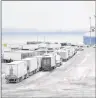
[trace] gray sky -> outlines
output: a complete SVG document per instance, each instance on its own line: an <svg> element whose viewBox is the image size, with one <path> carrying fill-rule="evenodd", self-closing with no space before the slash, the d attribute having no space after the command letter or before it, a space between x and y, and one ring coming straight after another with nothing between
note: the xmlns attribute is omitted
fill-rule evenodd
<svg viewBox="0 0 96 98"><path fill-rule="evenodd" d="M92 24L94 23L94 19L93 16L95 13L95 2L93 1L59 1L12 1L2 1L2 28L7 29L16 29L20 28L25 29L32 28L34 30L36 29L40 31L60 31L58 30L63 31L80 30L88 30L89 28L89 17L92 16Z"/></svg>

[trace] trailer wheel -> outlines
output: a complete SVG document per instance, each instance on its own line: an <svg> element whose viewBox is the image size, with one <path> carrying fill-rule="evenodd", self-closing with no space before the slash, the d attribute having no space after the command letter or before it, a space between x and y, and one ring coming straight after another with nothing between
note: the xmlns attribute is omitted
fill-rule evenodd
<svg viewBox="0 0 96 98"><path fill-rule="evenodd" d="M40 66L39 71L42 71L42 68Z"/></svg>
<svg viewBox="0 0 96 98"><path fill-rule="evenodd" d="M57 67L54 66L50 68L52 69L51 70L55 69Z"/></svg>
<svg viewBox="0 0 96 98"><path fill-rule="evenodd" d="M60 63L60 67L62 65L61 61Z"/></svg>
<svg viewBox="0 0 96 98"><path fill-rule="evenodd" d="M36 69L36 73L40 70Z"/></svg>
<svg viewBox="0 0 96 98"><path fill-rule="evenodd" d="M34 70L33 73L34 75L36 72L36 70Z"/></svg>
<svg viewBox="0 0 96 98"><path fill-rule="evenodd" d="M34 71L32 71L31 75L35 74L34 73Z"/></svg>
<svg viewBox="0 0 96 98"><path fill-rule="evenodd" d="M27 77L27 73L24 77L25 80Z"/></svg>

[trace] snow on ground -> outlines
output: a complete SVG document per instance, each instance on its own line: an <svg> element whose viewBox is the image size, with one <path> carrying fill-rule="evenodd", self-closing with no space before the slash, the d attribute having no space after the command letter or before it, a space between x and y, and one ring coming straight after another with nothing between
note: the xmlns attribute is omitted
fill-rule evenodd
<svg viewBox="0 0 96 98"><path fill-rule="evenodd" d="M3 98L5 97L10 98L18 98L23 97L21 98L40 97L65 97L65 98L69 97L76 98L80 97L85 98L83 97L88 97L90 98L95 97L95 69L94 71L95 66L94 62L95 60L93 48L89 48L82 51L78 53L72 58L66 62L63 63L63 65L50 72L40 72L33 76L25 80L20 83L16 84L3 84L2 89L3 87L3 93L2 91ZM12 87L14 88L11 88Z"/></svg>

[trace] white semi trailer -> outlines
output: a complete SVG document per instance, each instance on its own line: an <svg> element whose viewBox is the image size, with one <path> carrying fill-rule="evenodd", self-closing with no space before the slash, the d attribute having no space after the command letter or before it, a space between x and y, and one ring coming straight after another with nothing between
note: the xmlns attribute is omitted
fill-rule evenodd
<svg viewBox="0 0 96 98"><path fill-rule="evenodd" d="M10 60L10 59L14 61L17 60L21 60L25 58L32 57L36 55L34 51L29 51L19 50L21 51L16 51L4 52L4 60Z"/></svg>
<svg viewBox="0 0 96 98"><path fill-rule="evenodd" d="M59 51L58 49L58 52L60 55L62 59L62 61L67 61L69 58L69 52L68 54L69 51L64 49L60 49Z"/></svg>
<svg viewBox="0 0 96 98"><path fill-rule="evenodd" d="M14 61L10 63L7 63L6 73L6 77L5 78L7 82L19 82L23 80L24 79L25 79L39 71L41 67L41 64L42 56L34 56L36 57L22 59L21 61Z"/></svg>
<svg viewBox="0 0 96 98"><path fill-rule="evenodd" d="M42 56L36 56L32 57L23 59L20 61L14 61L10 63L7 63L6 74L6 78L5 78L7 83L12 82L18 82L22 81L22 80L27 78L36 73L40 70L41 66L41 64Z"/></svg>
<svg viewBox="0 0 96 98"><path fill-rule="evenodd" d="M56 63L55 56L52 54L46 54L42 56L41 65L41 70L48 71L52 70L52 69L56 68Z"/></svg>
<svg viewBox="0 0 96 98"><path fill-rule="evenodd" d="M30 76L35 73L39 71L41 67L41 62L42 56L34 56L34 57L22 59L22 60L27 62L27 70L28 76Z"/></svg>
<svg viewBox="0 0 96 98"><path fill-rule="evenodd" d="M27 70L28 76L30 76L35 73L39 70L39 67L37 63L37 58L35 57L31 58L29 58L21 59L26 62L27 62L27 68L26 66Z"/></svg>
<svg viewBox="0 0 96 98"><path fill-rule="evenodd" d="M57 52L56 57L56 66L58 67L62 65L62 61L61 57Z"/></svg>
<svg viewBox="0 0 96 98"><path fill-rule="evenodd" d="M27 76L27 68L26 70L27 63L23 61L13 61L15 62L8 63L6 67L7 67L5 73L5 78L7 83L12 82L19 82L26 78Z"/></svg>
<svg viewBox="0 0 96 98"><path fill-rule="evenodd" d="M53 54L55 57L56 66L58 67L62 65L62 60L60 55L57 51L56 49L54 52L53 52L49 54Z"/></svg>
<svg viewBox="0 0 96 98"><path fill-rule="evenodd" d="M75 52L75 48L70 46L66 46L65 49L66 51L67 49L69 58L72 58L74 56Z"/></svg>

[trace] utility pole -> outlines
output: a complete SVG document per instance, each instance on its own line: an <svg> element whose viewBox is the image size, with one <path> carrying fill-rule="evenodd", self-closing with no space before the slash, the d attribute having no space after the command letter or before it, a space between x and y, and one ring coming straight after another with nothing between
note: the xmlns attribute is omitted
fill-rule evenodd
<svg viewBox="0 0 96 98"><path fill-rule="evenodd" d="M91 45L91 17L89 17L90 23L90 47Z"/></svg>
<svg viewBox="0 0 96 98"><path fill-rule="evenodd" d="M94 16L95 20L95 25L94 27L95 31L94 29L95 33L95 38L96 36L96 11ZM95 2L95 9L96 7L96 0ZM95 46L96 44L96 38L95 40Z"/></svg>
<svg viewBox="0 0 96 98"><path fill-rule="evenodd" d="M96 11L95 13L95 38L96 36ZM95 8L96 6L96 0L95 2ZM95 41L95 46L96 44L96 39Z"/></svg>
<svg viewBox="0 0 96 98"><path fill-rule="evenodd" d="M96 11L95 11L95 15L94 16L95 16L95 37L96 37ZM96 1L95 1L95 9L96 9ZM96 45L96 42L95 42L95 45ZM95 40L96 41L96 40Z"/></svg>
<svg viewBox="0 0 96 98"><path fill-rule="evenodd" d="M45 47L46 51L45 49L47 55L47 46ZM44 37L44 46L45 44L45 35Z"/></svg>

